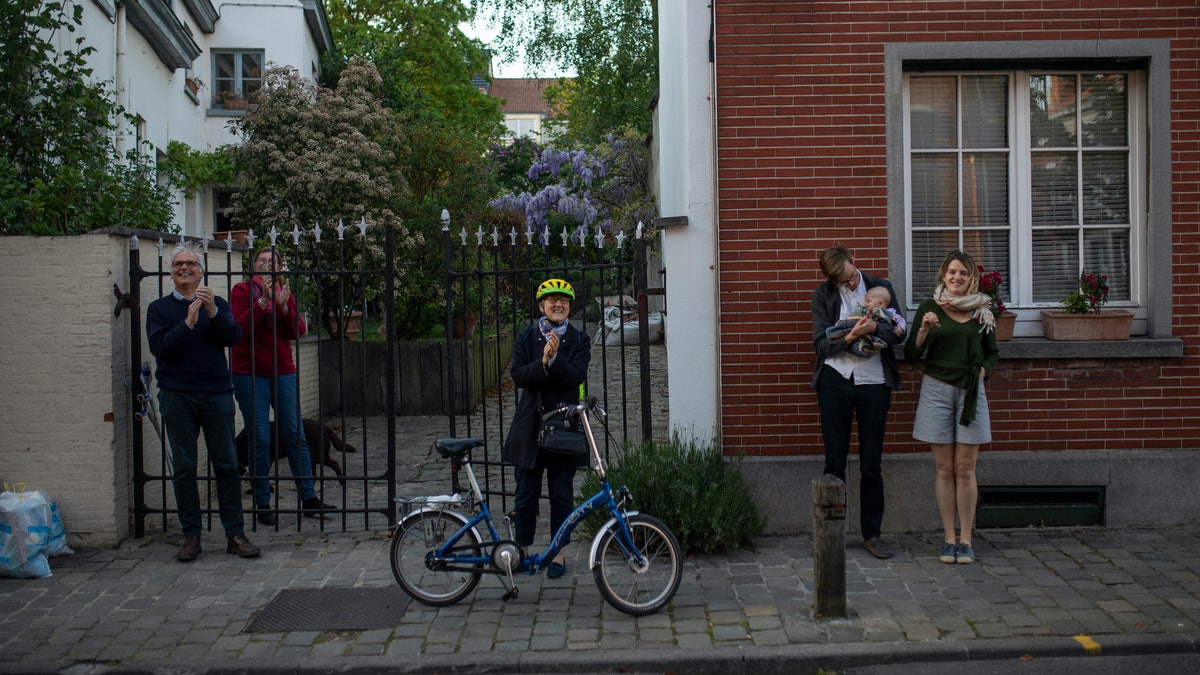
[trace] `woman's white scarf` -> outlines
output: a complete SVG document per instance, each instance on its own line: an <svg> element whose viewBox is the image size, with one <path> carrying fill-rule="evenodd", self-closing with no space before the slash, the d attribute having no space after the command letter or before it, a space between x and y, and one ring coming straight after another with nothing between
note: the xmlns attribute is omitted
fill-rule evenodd
<svg viewBox="0 0 1200 675"><path fill-rule="evenodd" d="M995 318L990 309L991 299L987 294L976 293L959 296L951 295L942 283L937 285L934 294L934 299L941 307L948 307L971 314L981 325L980 333L994 332Z"/></svg>

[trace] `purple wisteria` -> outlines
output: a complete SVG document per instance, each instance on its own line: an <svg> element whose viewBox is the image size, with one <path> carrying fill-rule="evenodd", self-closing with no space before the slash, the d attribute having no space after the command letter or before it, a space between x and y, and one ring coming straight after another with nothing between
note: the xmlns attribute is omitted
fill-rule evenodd
<svg viewBox="0 0 1200 675"><path fill-rule="evenodd" d="M591 233L607 233L615 236L616 231L630 229L639 221L653 222L655 215L648 184L648 158L644 143L635 134L609 138L607 143L592 149L565 150L547 147L535 153L525 177L538 189L503 195L489 204L497 210L524 214L527 227L541 234L566 228L572 242L583 245Z"/></svg>

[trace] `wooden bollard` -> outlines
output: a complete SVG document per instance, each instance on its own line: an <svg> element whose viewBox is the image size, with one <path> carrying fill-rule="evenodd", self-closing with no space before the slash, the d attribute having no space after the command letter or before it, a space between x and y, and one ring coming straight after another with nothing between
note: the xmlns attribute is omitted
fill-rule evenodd
<svg viewBox="0 0 1200 675"><path fill-rule="evenodd" d="M844 481L830 474L825 474L821 479L813 481L813 520L814 618L847 618L845 526L847 489Z"/></svg>

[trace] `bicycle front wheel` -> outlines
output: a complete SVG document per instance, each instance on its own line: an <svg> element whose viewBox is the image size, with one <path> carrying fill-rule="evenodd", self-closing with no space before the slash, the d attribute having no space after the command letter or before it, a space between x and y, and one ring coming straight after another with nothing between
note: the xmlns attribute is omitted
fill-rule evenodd
<svg viewBox="0 0 1200 675"><path fill-rule="evenodd" d="M393 573L400 586L412 597L425 605L440 606L454 604L472 592L480 581L481 573L462 570L465 566L480 570L482 565L452 564L456 569L446 569L450 566L443 562L432 562L431 557L436 550L447 542L469 520L463 515L454 511L432 510L415 513L403 519L394 532L391 547L391 564ZM466 550L477 556L482 543L479 533L472 527L453 545L460 551Z"/></svg>
<svg viewBox="0 0 1200 675"><path fill-rule="evenodd" d="M642 616L657 612L672 599L680 583L682 571L682 557L679 545L673 532L660 520L644 514L635 514L627 518L633 544L644 559L643 564L633 559L622 540L619 523L615 523L601 534L598 557L593 572L596 583L605 600L617 609L632 616Z"/></svg>

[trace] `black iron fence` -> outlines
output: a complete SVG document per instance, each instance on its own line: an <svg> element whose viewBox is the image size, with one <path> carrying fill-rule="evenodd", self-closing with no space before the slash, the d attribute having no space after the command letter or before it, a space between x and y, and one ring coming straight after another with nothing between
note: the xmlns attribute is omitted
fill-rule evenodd
<svg viewBox="0 0 1200 675"><path fill-rule="evenodd" d="M633 232L561 228L502 232L498 228L451 231L449 224L443 221L446 279L446 325L463 327L462 339L469 348L462 352L471 360L466 364L453 363L449 371L455 373L454 391L479 390L479 383L471 379L480 373L503 372L500 381L484 383L491 395L464 415L461 409L449 410L449 431L452 436L478 436L488 441L482 454L473 456L473 465L482 471L484 491L506 510L512 493L511 478L500 461L500 451L520 393L507 378L513 336L540 316L535 299L536 287L548 278L561 278L572 284L576 299L572 304L571 323L593 339L592 362L584 389L610 411L607 432L601 438L609 455L613 446L651 438L649 352L651 325L646 298L654 292L647 288L647 240L641 223ZM508 350L489 347L488 341L499 335Z"/></svg>
<svg viewBox="0 0 1200 675"><path fill-rule="evenodd" d="M381 528L394 524L398 460L396 415L445 415L446 436L482 436L489 441L483 457L475 457L488 493L506 502L511 491L498 455L518 394L507 376L514 336L538 316L534 296L537 285L550 276L568 279L577 293L570 321L594 339L592 365L586 386L611 411L605 445L638 441L651 437L648 345L654 328L648 317L646 271L647 244L643 232L533 231L461 230L453 235L443 214L444 270L422 270L444 284L444 335L402 342L395 341L400 292L395 271L414 264L397 251L392 231L370 231L367 225L248 234L244 245L203 239L207 286L228 300L237 284L248 281L254 253L266 248L286 264L269 278L288 282L308 334L293 343L299 393L294 414L312 423L307 445L314 457L312 475L319 498L338 508L320 523L343 530ZM134 535L143 536L147 527L165 527L174 511L169 452L160 426L151 425L154 400L153 365L141 323L145 305L171 292L170 257L175 242L157 241L155 257L145 260L135 239L131 246L129 287L117 309L140 308L130 312L130 386L134 401L133 463ZM272 490L271 513L282 516L300 513L300 495L286 460L280 460L266 476L256 476L250 460L245 478L267 478ZM202 460L199 478L207 528L216 521L215 481ZM253 416L254 408L239 415L238 426L252 440L256 432L241 419ZM276 528L301 521L280 517Z"/></svg>

